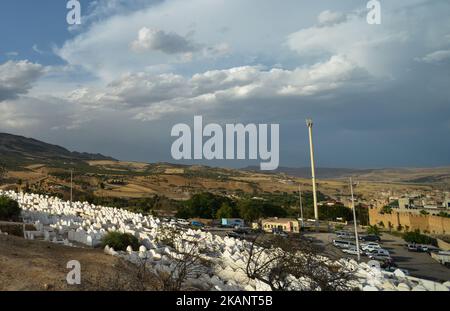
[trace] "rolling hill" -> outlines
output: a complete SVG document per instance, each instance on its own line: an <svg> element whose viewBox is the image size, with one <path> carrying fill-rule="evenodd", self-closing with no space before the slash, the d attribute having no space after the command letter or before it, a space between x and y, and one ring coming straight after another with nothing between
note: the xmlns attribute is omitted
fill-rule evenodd
<svg viewBox="0 0 450 311"><path fill-rule="evenodd" d="M60 160L78 161L97 160L115 160L114 158L98 154L72 152L60 146L50 144L31 138L5 133L0 133L0 156L3 162L9 163L13 162L15 165L23 163L41 162L48 163L49 161Z"/></svg>
<svg viewBox="0 0 450 311"><path fill-rule="evenodd" d="M450 184L450 167L438 167L434 168L393 168L371 169L359 169L337 168L316 168L316 179L335 180L347 179L349 176L361 181L380 182L421 184ZM311 169L308 167L297 168L289 167L280 167L272 173L281 174L285 174L291 176L302 178L311 178ZM258 172L260 168L256 167L248 167L243 170L249 171Z"/></svg>
<svg viewBox="0 0 450 311"><path fill-rule="evenodd" d="M9 134L0 134L0 165L6 164L7 172L0 180L0 188L16 190L21 189L68 198L70 186L70 170L73 170L73 187L75 198L82 200L95 197L125 199L137 199L162 196L175 200L187 200L195 193L209 192L234 197L244 194L256 196L269 193L275 194L292 193L298 190L299 183L306 192L311 188L310 168L289 168L283 167L272 173L252 168L238 169L211 167L200 165L185 165L166 163L147 163L122 161L100 154L73 152L63 147L46 143L35 139ZM436 187L448 189L450 182L450 168L373 169L317 168L317 181L319 191L331 197L340 197L348 192L348 176L352 176L362 184L358 187L359 194L369 199L376 197L381 191L394 190L400 192L422 190L429 191Z"/></svg>

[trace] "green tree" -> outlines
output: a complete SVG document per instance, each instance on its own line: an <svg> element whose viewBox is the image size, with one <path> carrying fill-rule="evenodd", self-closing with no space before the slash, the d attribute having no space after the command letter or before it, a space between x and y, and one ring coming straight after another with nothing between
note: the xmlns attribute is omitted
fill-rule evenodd
<svg viewBox="0 0 450 311"><path fill-rule="evenodd" d="M0 163L0 181L4 179L7 173L7 171L6 166L2 163Z"/></svg>
<svg viewBox="0 0 450 311"><path fill-rule="evenodd" d="M381 209L380 213L383 214L391 214L392 212L392 207L390 206L385 206Z"/></svg>
<svg viewBox="0 0 450 311"><path fill-rule="evenodd" d="M242 199L237 204L237 208L239 212L240 217L247 221L247 222L251 222L260 218L273 217L287 217L287 211L282 207L273 203L265 201L254 199Z"/></svg>
<svg viewBox="0 0 450 311"><path fill-rule="evenodd" d="M243 200L239 201L237 205L238 207L239 213L241 217L242 218L248 222L251 222L260 218L263 216L262 209L258 207L258 206L254 200L246 199L248 200Z"/></svg>
<svg viewBox="0 0 450 311"><path fill-rule="evenodd" d="M233 216L233 210L231 206L228 203L224 202L219 209L216 214L216 218L218 219L227 218L232 218Z"/></svg>
<svg viewBox="0 0 450 311"><path fill-rule="evenodd" d="M190 199L184 202L183 206L179 209L177 213L177 217L184 218L200 217L201 218L212 219L216 218L217 211L221 208L222 204L225 203L229 205L233 208L235 203L229 198L224 196L218 195L211 193L206 192L204 193L194 194Z"/></svg>
<svg viewBox="0 0 450 311"><path fill-rule="evenodd" d="M367 234L375 235L380 236L380 229L375 225L370 225L367 229Z"/></svg>
<svg viewBox="0 0 450 311"><path fill-rule="evenodd" d="M21 210L17 201L11 199L5 196L1 196L0 199L0 220L9 221L17 221L21 218L20 217Z"/></svg>
<svg viewBox="0 0 450 311"><path fill-rule="evenodd" d="M392 208L398 208L399 206L399 201L397 200L393 200L395 201L390 202L388 206Z"/></svg>
<svg viewBox="0 0 450 311"><path fill-rule="evenodd" d="M319 209L319 218L323 220L335 221L337 218L341 218L345 221L353 220L353 214L351 209L344 206L345 205L335 204L337 205L329 206L320 206Z"/></svg>
<svg viewBox="0 0 450 311"><path fill-rule="evenodd" d="M449 214L445 212L441 212L437 215L441 217L445 217L449 218L450 216L450 214Z"/></svg>

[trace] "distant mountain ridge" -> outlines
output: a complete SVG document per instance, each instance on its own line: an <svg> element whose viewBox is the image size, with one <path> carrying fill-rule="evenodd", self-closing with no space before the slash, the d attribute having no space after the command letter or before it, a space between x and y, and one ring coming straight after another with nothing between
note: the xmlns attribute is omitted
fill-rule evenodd
<svg viewBox="0 0 450 311"><path fill-rule="evenodd" d="M316 178L321 179L342 179L350 177L354 177L355 179L376 182L397 182L422 184L433 183L441 183L450 184L450 167L437 167L435 168L392 168L370 169L327 168L316 168ZM280 167L276 170L272 172L276 174L284 174L295 177L306 178L311 178L311 171L310 167L293 168L291 167ZM258 166L249 166L243 170L256 172L260 171Z"/></svg>
<svg viewBox="0 0 450 311"><path fill-rule="evenodd" d="M5 158L19 162L33 160L53 160L57 159L62 160L77 160L81 161L94 160L116 160L114 158L100 154L95 154L83 152L72 152L67 149L60 146L47 143L31 138L29 138L22 136L5 133L0 133L0 157Z"/></svg>
<svg viewBox="0 0 450 311"><path fill-rule="evenodd" d="M329 179L342 178L357 175L370 173L376 170L372 169L359 169L337 168L316 168L316 177L323 179ZM272 173L278 173L285 174L291 176L303 178L311 178L311 167L302 167L298 168L290 167L280 167ZM255 166L250 166L243 169L250 171L259 171L259 167Z"/></svg>

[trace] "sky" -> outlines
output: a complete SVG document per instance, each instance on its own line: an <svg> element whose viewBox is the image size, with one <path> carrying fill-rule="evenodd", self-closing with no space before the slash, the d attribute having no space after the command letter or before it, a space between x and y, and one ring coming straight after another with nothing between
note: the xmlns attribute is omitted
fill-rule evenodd
<svg viewBox="0 0 450 311"><path fill-rule="evenodd" d="M369 25L366 20L366 0L303 0L115 0L81 1L81 25L68 25L66 21L66 0L1 0L0 8L0 131L31 137L78 151L101 153L123 160L199 164L235 167L257 164L261 161L175 161L171 156L171 128L178 123L192 124L195 115L203 116L204 123L280 124L280 166L309 166L308 136L305 119L313 118L317 166L359 168L449 166L450 159L450 2L446 0L409 0L381 1L381 25Z"/></svg>

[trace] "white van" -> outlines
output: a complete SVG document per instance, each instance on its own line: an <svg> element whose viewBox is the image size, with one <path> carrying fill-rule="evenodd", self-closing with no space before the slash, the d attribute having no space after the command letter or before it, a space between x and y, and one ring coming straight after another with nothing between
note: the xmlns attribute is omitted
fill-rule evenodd
<svg viewBox="0 0 450 311"><path fill-rule="evenodd" d="M340 231L336 232L337 237L341 239L355 239L355 237L352 233L344 231Z"/></svg>
<svg viewBox="0 0 450 311"><path fill-rule="evenodd" d="M339 248L343 249L347 249L353 247L357 248L356 247L355 243L351 241L341 240L333 240L333 245Z"/></svg>

